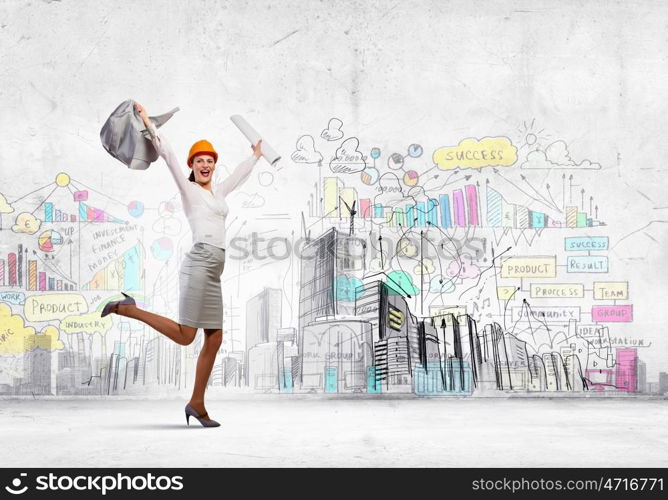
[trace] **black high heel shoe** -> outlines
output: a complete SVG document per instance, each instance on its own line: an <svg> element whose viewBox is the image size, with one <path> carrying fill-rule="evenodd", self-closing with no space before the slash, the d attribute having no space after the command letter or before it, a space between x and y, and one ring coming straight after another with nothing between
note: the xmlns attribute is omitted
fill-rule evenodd
<svg viewBox="0 0 668 500"><path fill-rule="evenodd" d="M128 295L123 292L121 292L125 299L118 301L112 301L106 304L101 313L101 317L104 317L111 313L117 305L136 305L135 301L132 297Z"/></svg>

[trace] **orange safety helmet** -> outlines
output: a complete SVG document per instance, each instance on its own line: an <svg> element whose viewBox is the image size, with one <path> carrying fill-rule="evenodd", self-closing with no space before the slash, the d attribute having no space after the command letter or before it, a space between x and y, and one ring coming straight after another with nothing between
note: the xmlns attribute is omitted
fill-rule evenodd
<svg viewBox="0 0 668 500"><path fill-rule="evenodd" d="M206 140L199 140L193 144L189 151L187 163L190 167L192 161L195 156L202 154L211 154L214 158L214 162L217 162L218 158L218 154L215 150L210 142Z"/></svg>

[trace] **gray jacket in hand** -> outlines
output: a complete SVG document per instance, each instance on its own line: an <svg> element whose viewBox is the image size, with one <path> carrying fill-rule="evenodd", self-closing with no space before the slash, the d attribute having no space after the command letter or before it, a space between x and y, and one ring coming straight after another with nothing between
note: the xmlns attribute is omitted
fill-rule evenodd
<svg viewBox="0 0 668 500"><path fill-rule="evenodd" d="M158 159L159 155L152 143L150 134L146 129L142 119L134 108L134 100L126 100L115 109L104 124L100 133L101 142L106 151L131 169L144 170L148 168L150 164ZM148 118L159 128L180 109L177 107L164 114Z"/></svg>

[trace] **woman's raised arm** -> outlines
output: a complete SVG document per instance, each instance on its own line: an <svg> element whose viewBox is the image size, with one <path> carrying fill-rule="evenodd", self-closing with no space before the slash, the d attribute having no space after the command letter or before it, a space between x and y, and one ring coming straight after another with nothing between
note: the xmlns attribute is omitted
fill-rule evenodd
<svg viewBox="0 0 668 500"><path fill-rule="evenodd" d="M220 182L223 196L227 196L231 191L243 184L250 175L254 166L261 155L261 144L262 140L260 139L256 145L252 146L253 151L253 155L239 164L227 178Z"/></svg>
<svg viewBox="0 0 668 500"><path fill-rule="evenodd" d="M159 135L158 130L154 123L149 118L145 109L140 104L135 102L135 108L140 115L151 137L151 141L159 155L165 160L174 179L180 191L184 196L188 191L190 182L182 171L176 156L168 141L166 141L164 135Z"/></svg>

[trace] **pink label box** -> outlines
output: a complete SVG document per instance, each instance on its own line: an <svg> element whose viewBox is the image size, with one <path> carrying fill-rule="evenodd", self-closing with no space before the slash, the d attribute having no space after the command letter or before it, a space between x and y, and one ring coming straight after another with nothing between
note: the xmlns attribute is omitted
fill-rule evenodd
<svg viewBox="0 0 668 500"><path fill-rule="evenodd" d="M611 306L592 306L591 315L592 313L592 320L598 322L633 322L633 305L613 305Z"/></svg>

